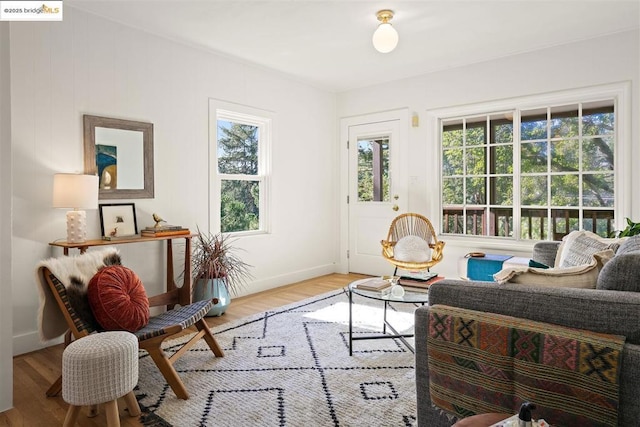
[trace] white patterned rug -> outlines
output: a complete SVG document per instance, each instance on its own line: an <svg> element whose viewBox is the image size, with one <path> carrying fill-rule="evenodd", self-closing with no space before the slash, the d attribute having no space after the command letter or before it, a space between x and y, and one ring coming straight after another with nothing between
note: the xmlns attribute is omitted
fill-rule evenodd
<svg viewBox="0 0 640 427"><path fill-rule="evenodd" d="M149 357L141 352L139 381L136 392L144 410L143 423L150 426L402 426L417 426L414 368L414 355L397 339L360 340L354 342L353 356L349 356L348 337L348 295L343 291L336 291L217 327L213 331L225 354L224 358L216 358L202 341L174 364L191 395L187 401L177 399ZM383 303L354 295L354 336L381 331ZM400 331L411 332L413 325L414 304L391 304L388 313L391 324ZM176 341L168 341L167 352L171 350Z"/></svg>

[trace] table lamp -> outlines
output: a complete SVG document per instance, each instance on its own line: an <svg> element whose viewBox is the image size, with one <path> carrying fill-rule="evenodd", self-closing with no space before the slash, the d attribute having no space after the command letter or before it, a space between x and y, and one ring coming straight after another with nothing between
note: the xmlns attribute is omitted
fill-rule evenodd
<svg viewBox="0 0 640 427"><path fill-rule="evenodd" d="M67 224L67 243L81 243L86 241L87 236L86 213L83 209L97 209L98 205L98 177L94 175L70 174L54 174L53 187L53 208L69 208L73 210L67 212L66 216Z"/></svg>

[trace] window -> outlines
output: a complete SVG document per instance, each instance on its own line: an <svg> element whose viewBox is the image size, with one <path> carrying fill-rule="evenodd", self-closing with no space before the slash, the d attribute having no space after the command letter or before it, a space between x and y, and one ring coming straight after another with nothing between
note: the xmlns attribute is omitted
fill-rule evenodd
<svg viewBox="0 0 640 427"><path fill-rule="evenodd" d="M582 229L590 230L602 236L608 236L613 232L616 207L616 180L620 174L616 161L618 106L615 96L594 101L574 102L530 108L516 106L499 112L440 118L441 168L442 190L442 233L476 236L486 236L528 240L558 240L573 230Z"/></svg>
<svg viewBox="0 0 640 427"><path fill-rule="evenodd" d="M271 120L266 112L260 116L238 111L247 109L240 106L231 106L235 109L213 108L212 126L215 130L215 139L212 145L214 179L212 205L213 223L220 232L227 233L252 232L266 232L268 160L269 143L271 136Z"/></svg>

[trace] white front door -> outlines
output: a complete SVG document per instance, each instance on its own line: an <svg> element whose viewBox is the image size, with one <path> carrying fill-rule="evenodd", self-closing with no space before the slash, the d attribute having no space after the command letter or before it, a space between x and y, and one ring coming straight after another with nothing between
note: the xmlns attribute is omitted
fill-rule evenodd
<svg viewBox="0 0 640 427"><path fill-rule="evenodd" d="M386 238L390 224L397 215L407 211L408 197L408 181L406 171L407 124L406 116L401 115L388 120L348 125L348 214L349 228L348 251L348 264L350 272L377 275L388 275L393 273L393 266L382 257L380 241Z"/></svg>

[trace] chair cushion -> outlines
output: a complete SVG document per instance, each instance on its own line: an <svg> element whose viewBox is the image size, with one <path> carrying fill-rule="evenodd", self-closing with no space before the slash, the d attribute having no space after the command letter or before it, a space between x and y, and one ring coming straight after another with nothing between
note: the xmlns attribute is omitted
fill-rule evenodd
<svg viewBox="0 0 640 427"><path fill-rule="evenodd" d="M598 282L598 276L603 266L609 262L615 256L611 248L592 255L590 263L582 265L563 268L533 268L528 266L508 268L502 270L494 275L495 282L504 283L508 282L529 285L549 287L561 287L584 288L595 289Z"/></svg>
<svg viewBox="0 0 640 427"><path fill-rule="evenodd" d="M425 262L431 260L431 250L427 242L423 239L417 236L410 235L404 237L399 240L394 247L394 259L406 262Z"/></svg>
<svg viewBox="0 0 640 427"><path fill-rule="evenodd" d="M149 322L146 326L135 332L135 334L140 341L153 338L165 334L165 329L178 325L183 329L185 329L193 325L199 320L203 318L214 305L213 300L207 298L206 300L198 301L191 304L173 309L154 316L150 318Z"/></svg>
<svg viewBox="0 0 640 427"><path fill-rule="evenodd" d="M123 330L134 332L145 326L149 321L149 304L143 284L135 272L123 266L107 266L96 273L89 283L88 292L89 304L98 323L106 330Z"/></svg>

